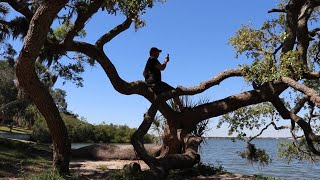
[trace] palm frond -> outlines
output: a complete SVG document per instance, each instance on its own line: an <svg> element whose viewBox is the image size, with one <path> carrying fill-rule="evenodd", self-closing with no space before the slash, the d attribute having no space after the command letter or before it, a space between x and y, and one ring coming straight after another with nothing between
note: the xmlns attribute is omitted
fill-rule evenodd
<svg viewBox="0 0 320 180"><path fill-rule="evenodd" d="M10 36L10 29L8 28L9 27L3 24L0 24L0 41L1 43Z"/></svg>

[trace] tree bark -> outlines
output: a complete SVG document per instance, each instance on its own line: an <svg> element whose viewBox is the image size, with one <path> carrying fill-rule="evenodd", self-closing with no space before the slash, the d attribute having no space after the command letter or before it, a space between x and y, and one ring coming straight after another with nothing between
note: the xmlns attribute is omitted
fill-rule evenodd
<svg viewBox="0 0 320 180"><path fill-rule="evenodd" d="M71 147L66 128L58 110L48 90L40 81L35 70L35 61L39 54L40 50L44 44L50 27L54 18L60 10L68 1L64 0L57 0L55 1L46 1L41 4L35 13L30 23L27 35L26 35L22 49L18 57L16 69L16 73L19 84L37 107L41 113L45 118L52 136L53 144L53 165L60 173L65 174L69 173L69 160Z"/></svg>
<svg viewBox="0 0 320 180"><path fill-rule="evenodd" d="M169 143L167 147L167 151L170 152L163 157L156 158L148 153L145 148L143 144L143 137L149 129L154 119L157 109L153 104L145 114L143 121L137 130L133 135L131 139L131 142L135 150L141 159L145 161L145 163L149 165L150 169L161 179L166 177L170 169L180 169L192 167L200 161L200 156L198 153L198 148L201 142L203 138L192 135L189 133L180 131L178 134L175 134L171 131L169 135L176 136L178 139L172 143ZM174 153L171 149L180 149L181 152ZM183 146L173 147L177 143Z"/></svg>

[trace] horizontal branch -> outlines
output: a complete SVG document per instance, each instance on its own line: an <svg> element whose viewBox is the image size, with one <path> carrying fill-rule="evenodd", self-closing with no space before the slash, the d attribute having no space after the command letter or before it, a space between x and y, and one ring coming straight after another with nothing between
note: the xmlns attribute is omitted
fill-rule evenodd
<svg viewBox="0 0 320 180"><path fill-rule="evenodd" d="M243 76L242 70L244 70L242 68L238 68L236 69L232 69L226 70L222 72L216 76L209 80L203 82L196 86L191 87L187 88L188 87L178 86L177 88L167 92L165 92L158 96L156 101L153 103L156 103L167 100L173 97L176 97L184 95L193 95L201 93L210 88L216 85L218 85L224 80L231 77L238 77Z"/></svg>
<svg viewBox="0 0 320 180"><path fill-rule="evenodd" d="M320 77L320 72L307 72L309 73L304 73L303 76L304 78L309 79L319 79Z"/></svg>
<svg viewBox="0 0 320 180"><path fill-rule="evenodd" d="M186 111L177 117L181 122L183 127L191 127L206 119L219 116L233 111L243 107L260 103L264 102L271 101L272 97L270 93L270 88L266 86L263 86L254 90L248 91L238 94L219 100L208 103L203 104L195 107L190 111ZM280 94L288 87L282 83L274 85L275 94ZM192 119L192 121L187 121L183 119Z"/></svg>
<svg viewBox="0 0 320 180"><path fill-rule="evenodd" d="M226 70L220 73L216 76L209 80L203 82L196 86L187 88L182 86L178 86L176 89L180 92L176 95L193 95L201 93L210 88L216 85L218 85L224 80L231 77L239 77L243 76L243 72L242 74L243 68L238 68L236 69L232 69Z"/></svg>
<svg viewBox="0 0 320 180"><path fill-rule="evenodd" d="M272 10L268 10L268 13L281 12L286 12L286 10L284 9L270 9Z"/></svg>

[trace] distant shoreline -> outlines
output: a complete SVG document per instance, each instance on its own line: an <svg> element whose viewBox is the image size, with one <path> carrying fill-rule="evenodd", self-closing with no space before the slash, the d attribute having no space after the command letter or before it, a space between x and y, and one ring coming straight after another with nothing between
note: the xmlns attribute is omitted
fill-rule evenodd
<svg viewBox="0 0 320 180"><path fill-rule="evenodd" d="M292 137L258 137L255 139L292 139ZM226 137L223 136L221 137L204 137L202 138L213 139L227 139L238 138L236 137L230 137L224 136ZM247 138L249 138L248 136Z"/></svg>

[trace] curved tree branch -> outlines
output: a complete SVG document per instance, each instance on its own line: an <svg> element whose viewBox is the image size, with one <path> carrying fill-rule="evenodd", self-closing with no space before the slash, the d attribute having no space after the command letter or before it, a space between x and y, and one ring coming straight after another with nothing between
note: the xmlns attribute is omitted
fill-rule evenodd
<svg viewBox="0 0 320 180"><path fill-rule="evenodd" d="M128 29L133 21L132 22L132 18L127 18L124 22L120 24L107 33L105 34L97 40L96 45L98 47L102 49L104 45L110 41L119 34Z"/></svg>
<svg viewBox="0 0 320 180"><path fill-rule="evenodd" d="M310 97L310 100L314 103L319 107L320 107L320 98L318 93L313 89L301 84L296 81L292 79L287 77L284 77L280 80L286 84L299 91L305 94Z"/></svg>
<svg viewBox="0 0 320 180"><path fill-rule="evenodd" d="M187 88L186 87L178 86L177 89L180 92L175 95L181 96L179 95L193 95L201 93L210 88L216 85L218 85L224 80L231 77L239 77L243 76L243 68L239 68L235 69L232 69L226 70L220 73L216 76L209 80L203 82L196 86Z"/></svg>
<svg viewBox="0 0 320 180"><path fill-rule="evenodd" d="M79 14L75 22L73 27L70 29L65 38L64 42L67 43L73 40L73 39L77 34L81 30L84 28L86 22L91 18L94 13L96 13L103 3L103 1L99 0L95 0L93 1L92 1L85 11L85 12Z"/></svg>
<svg viewBox="0 0 320 180"><path fill-rule="evenodd" d="M302 129L304 133L309 148L314 154L319 155L320 155L320 153L314 146L313 142L320 142L320 136L314 134L310 125L299 116L294 113L294 110L290 111L289 111L281 101L277 101L278 105L276 108L279 112L281 116L284 114L288 114L285 116L289 115L290 119L299 125ZM280 106L282 106L281 110L277 108ZM295 110L298 110L300 108L295 108ZM275 97L273 98L277 98L279 97ZM287 117L282 117L285 118ZM284 112L281 112L282 111Z"/></svg>
<svg viewBox="0 0 320 180"><path fill-rule="evenodd" d="M160 169L158 168L160 164L159 163L156 159L156 158L149 154L145 149L143 143L143 138L150 128L156 114L157 110L155 106L151 105L151 106L148 110L144 115L144 118L141 124L131 137L131 144L133 145L134 149L142 160L149 166L151 170L152 170L157 174L162 174L164 173L163 169Z"/></svg>
<svg viewBox="0 0 320 180"><path fill-rule="evenodd" d="M238 68L236 69L232 69L226 70L220 73L216 76L211 79L200 83L199 85L187 88L182 86L178 86L177 88L167 92L165 92L158 96L155 102L153 102L157 104L157 103L165 101L171 98L180 96L185 95L193 95L201 93L210 88L221 83L224 80L231 77L239 77L243 76L243 72L242 74L243 69L242 68Z"/></svg>
<svg viewBox="0 0 320 180"><path fill-rule="evenodd" d="M285 14L286 10L284 9L270 9L272 10L268 10L268 13L280 12L284 12Z"/></svg>

